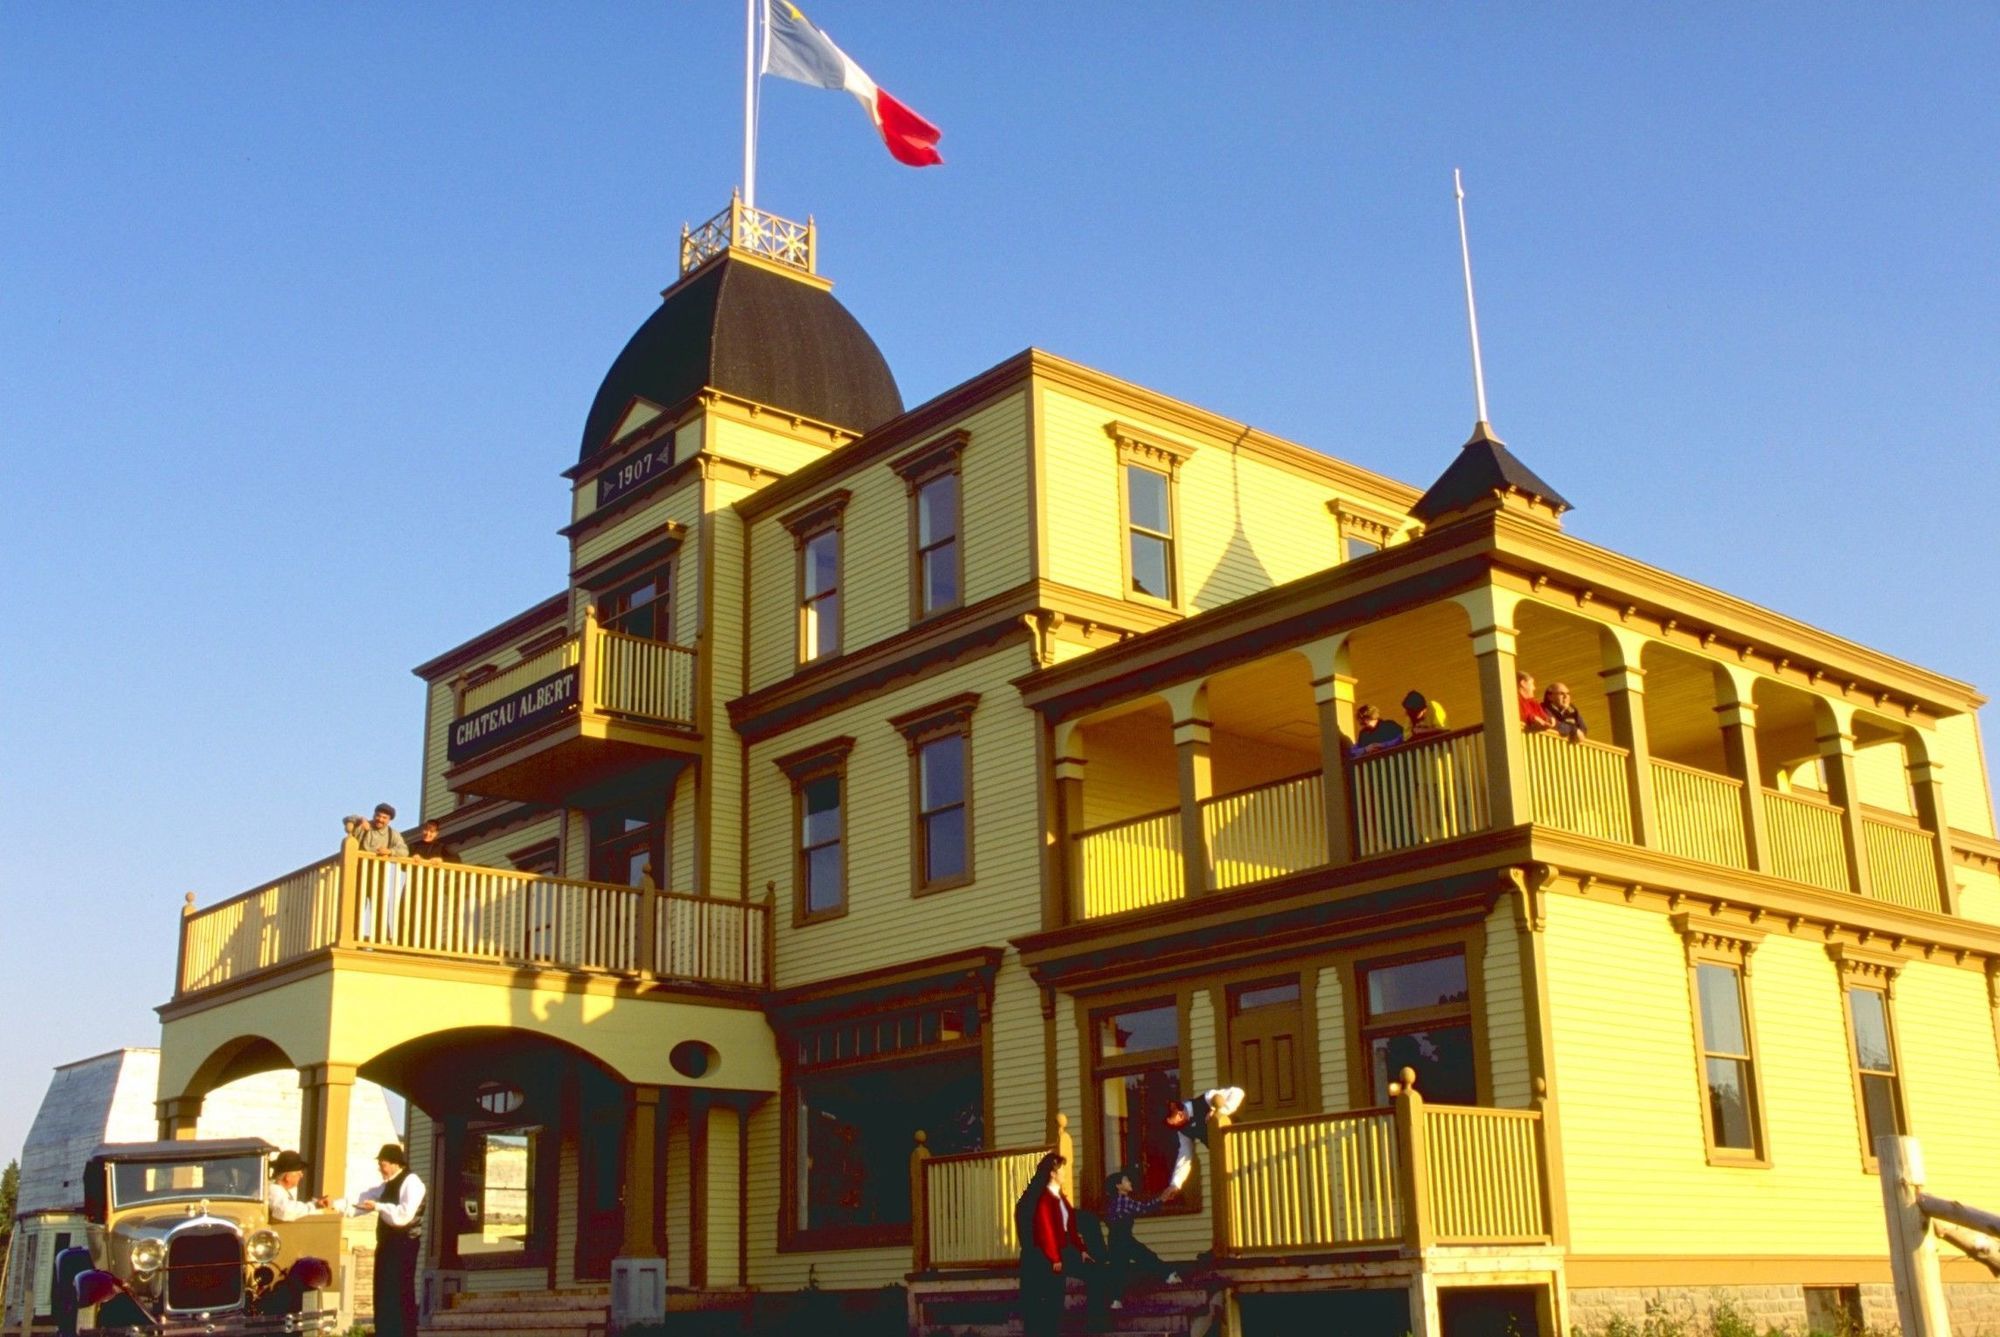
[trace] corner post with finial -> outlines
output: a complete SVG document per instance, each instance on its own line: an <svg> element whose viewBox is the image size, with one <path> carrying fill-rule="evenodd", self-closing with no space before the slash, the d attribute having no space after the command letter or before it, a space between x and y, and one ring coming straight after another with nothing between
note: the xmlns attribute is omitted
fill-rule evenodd
<svg viewBox="0 0 2000 1337"><path fill-rule="evenodd" d="M1398 1174L1403 1206L1405 1250L1418 1256L1432 1241L1433 1232L1429 1207L1426 1128L1423 1097L1417 1089L1415 1071L1405 1066L1390 1087L1398 1146Z"/></svg>
<svg viewBox="0 0 2000 1337"><path fill-rule="evenodd" d="M912 1273L920 1273L928 1269L930 1249L927 1210L927 1189L925 1167L930 1155L927 1145L927 1132L920 1129L915 1131L909 1167L912 1220Z"/></svg>
<svg viewBox="0 0 2000 1337"><path fill-rule="evenodd" d="M188 891L184 896L179 929L177 959L175 978L177 992L186 992L189 983L187 975L188 941L190 935L192 920L196 913L196 892Z"/></svg>

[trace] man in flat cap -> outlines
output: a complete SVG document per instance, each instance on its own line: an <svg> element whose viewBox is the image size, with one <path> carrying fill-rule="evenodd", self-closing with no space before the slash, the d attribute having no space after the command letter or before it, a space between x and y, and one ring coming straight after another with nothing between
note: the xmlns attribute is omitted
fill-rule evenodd
<svg viewBox="0 0 2000 1337"><path fill-rule="evenodd" d="M360 937L365 940L372 938L388 943L395 940L399 908L406 871L403 867L392 865L382 869L379 928L376 922L377 907L371 904L373 898L364 893L361 908ZM403 836L394 825L395 807L384 801L375 806L371 822L363 827L358 839L361 853L408 858L410 850Z"/></svg>
<svg viewBox="0 0 2000 1337"><path fill-rule="evenodd" d="M377 1237L374 1282L374 1321L376 1337L418 1337L418 1310L415 1273L421 1249L421 1232L425 1187L420 1178L409 1170L407 1156L401 1144L387 1143L379 1150L377 1161L384 1183L363 1191L355 1201L355 1210L375 1212Z"/></svg>

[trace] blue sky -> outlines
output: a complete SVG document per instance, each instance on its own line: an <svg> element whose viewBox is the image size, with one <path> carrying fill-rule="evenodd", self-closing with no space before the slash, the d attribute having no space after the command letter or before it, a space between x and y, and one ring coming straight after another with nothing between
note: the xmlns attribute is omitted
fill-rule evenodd
<svg viewBox="0 0 2000 1337"><path fill-rule="evenodd" d="M917 403L1032 343L1422 485L1445 465L1473 419L1449 174L1465 168L1493 421L1517 452L1577 504L1570 531L1992 690L2000 681L1993 427L2000 422L1994 6L1144 5L819 0L806 11L887 88L943 127L943 169L896 166L847 97L774 81L765 89L759 202L820 223L823 265ZM601 373L674 275L679 226L720 209L739 173L742 8L723 3L0 5L0 597L6 600L0 787L17 843L0 869L0 964L13 1005L0 1044L0 1158L20 1145L52 1064L156 1036L182 891L214 901L330 851L339 815L387 798L415 812L422 699L409 667L561 586L567 466Z"/></svg>

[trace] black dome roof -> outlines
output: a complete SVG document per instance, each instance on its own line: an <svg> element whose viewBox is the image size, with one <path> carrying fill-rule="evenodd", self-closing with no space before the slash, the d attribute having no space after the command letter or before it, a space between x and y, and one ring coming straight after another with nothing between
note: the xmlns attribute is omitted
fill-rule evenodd
<svg viewBox="0 0 2000 1337"><path fill-rule="evenodd" d="M820 283L791 277L726 253L671 290L614 361L595 397L583 433L579 458L586 461L605 446L635 396L667 408L708 387L857 432L866 431L903 412L901 395L879 348L852 315Z"/></svg>

